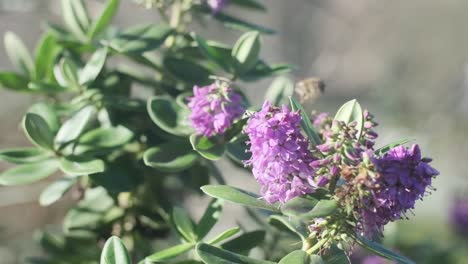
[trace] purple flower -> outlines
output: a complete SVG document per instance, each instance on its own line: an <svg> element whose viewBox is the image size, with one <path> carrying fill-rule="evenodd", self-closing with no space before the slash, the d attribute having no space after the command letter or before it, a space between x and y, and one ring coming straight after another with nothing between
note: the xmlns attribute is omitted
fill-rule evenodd
<svg viewBox="0 0 468 264"><path fill-rule="evenodd" d="M219 12L223 9L229 4L229 0L207 0L207 4L215 14Z"/></svg>
<svg viewBox="0 0 468 264"><path fill-rule="evenodd" d="M309 150L309 141L301 134L300 127L301 117L299 112L291 112L285 105L281 108L272 106L269 102L265 102L261 110L250 117L246 127L245 132L249 137L249 141L247 142L250 146L251 158L244 163L252 167L253 175L262 187L261 191L265 200L270 203L274 203L278 201L283 203L295 197L313 192L317 185L314 176L314 170L309 164L315 159Z"/></svg>
<svg viewBox="0 0 468 264"><path fill-rule="evenodd" d="M391 221L397 220L403 217L407 211L413 209L416 201L423 198L426 193L426 189L430 188L431 182L433 177L440 173L429 165L430 159L425 158L421 158L421 152L418 145L413 145L410 149L403 146L399 146L392 149L382 157L373 159L374 166L378 174L372 187L369 194L362 199L361 216L361 227L363 235L371 238L376 234L381 233L384 225Z"/></svg>
<svg viewBox="0 0 468 264"><path fill-rule="evenodd" d="M468 236L468 199L466 198L459 198L455 200L451 210L451 222L454 228L457 232L458 233L465 236Z"/></svg>
<svg viewBox="0 0 468 264"><path fill-rule="evenodd" d="M193 90L194 96L189 98L188 108L189 106L191 113L189 117L193 126L198 134L210 137L223 134L232 124L232 123L244 113L245 109L242 103L242 97L227 87L219 87L215 84L203 87L194 86Z"/></svg>
<svg viewBox="0 0 468 264"><path fill-rule="evenodd" d="M313 120L313 124L314 126L319 128L327 124L330 118L329 114L325 112L322 112L314 116Z"/></svg>
<svg viewBox="0 0 468 264"><path fill-rule="evenodd" d="M374 117L368 110L364 110L363 114L364 118L363 131L361 136L360 143L366 147L368 149L373 149L375 140L378 136L378 134L372 129L379 125L374 121Z"/></svg>

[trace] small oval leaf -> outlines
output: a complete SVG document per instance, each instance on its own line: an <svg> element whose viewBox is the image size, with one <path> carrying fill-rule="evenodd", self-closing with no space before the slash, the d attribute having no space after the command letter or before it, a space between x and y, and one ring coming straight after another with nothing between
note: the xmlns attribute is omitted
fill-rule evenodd
<svg viewBox="0 0 468 264"><path fill-rule="evenodd" d="M295 98L291 97L290 98L291 108L294 112L299 110L301 115L301 126L305 132L313 146L321 144L321 142L320 138L318 134L315 130L306 112L302 106Z"/></svg>
<svg viewBox="0 0 468 264"><path fill-rule="evenodd" d="M215 198L221 199L239 204L263 209L275 212L279 212L278 208L273 204L269 204L261 199L261 197L255 194L233 187L225 185L206 185L201 187L202 191L211 196Z"/></svg>
<svg viewBox="0 0 468 264"><path fill-rule="evenodd" d="M105 169L105 165L103 161L98 159L90 160L91 159L73 158L62 158L60 161L60 167L62 171L69 175L74 176L86 175L103 172Z"/></svg>
<svg viewBox="0 0 468 264"><path fill-rule="evenodd" d="M334 119L340 121L344 122L345 124L349 124L353 122L356 122L356 127L357 131L358 131L356 135L357 139L359 139L361 135L363 128L364 120L362 108L356 99L353 99L342 105L338 111L337 112Z"/></svg>
<svg viewBox="0 0 468 264"><path fill-rule="evenodd" d="M39 198L39 202L41 206L48 206L54 203L60 199L76 182L76 178L63 178L53 183L45 188L42 192Z"/></svg>
<svg viewBox="0 0 468 264"><path fill-rule="evenodd" d="M199 154L207 159L212 160L217 160L221 159L227 147L223 144L218 144L214 142L214 140L203 136L193 135L190 136L190 141L194 150L196 150Z"/></svg>
<svg viewBox="0 0 468 264"><path fill-rule="evenodd" d="M32 183L38 181L47 177L54 173L58 168L58 164L57 160L47 160L42 162L27 164L22 164L7 170L0 174L0 185L22 185Z"/></svg>
<svg viewBox="0 0 468 264"><path fill-rule="evenodd" d="M26 134L30 141L36 145L42 148L49 150L53 150L53 138L54 136L50 128L45 120L40 116L36 114L31 113L27 113L23 120L23 127Z"/></svg>
<svg viewBox="0 0 468 264"><path fill-rule="evenodd" d="M84 134L79 138L79 144L84 145L91 146L95 148L111 148L120 146L125 144L131 140L134 136L132 131L123 126L118 126L114 127L102 127L91 130Z"/></svg>
<svg viewBox="0 0 468 264"><path fill-rule="evenodd" d="M34 64L31 56L28 50L22 40L13 32L7 31L4 37L4 43L8 57L17 70L21 71L25 75L31 77L34 75Z"/></svg>
<svg viewBox="0 0 468 264"><path fill-rule="evenodd" d="M107 48L102 48L94 52L87 63L81 71L80 70L79 77L79 84L81 85L85 85L90 83L94 81L97 77L103 68L106 61L107 53Z"/></svg>
<svg viewBox="0 0 468 264"><path fill-rule="evenodd" d="M38 148L15 148L9 149L0 150L0 160L18 164L31 163L42 161L50 157L51 153Z"/></svg>
<svg viewBox="0 0 468 264"><path fill-rule="evenodd" d="M177 207L175 207L172 212L172 219L175 226L177 230L181 235L183 238L189 242L195 242L197 238L195 232L193 222L192 220L185 210L181 208Z"/></svg>
<svg viewBox="0 0 468 264"><path fill-rule="evenodd" d="M145 151L143 158L146 165L157 169L164 172L177 172L182 171L190 167L195 163L198 158L196 152L191 149L190 145L184 143L178 142L167 142L160 145L151 148Z"/></svg>
<svg viewBox="0 0 468 264"><path fill-rule="evenodd" d="M182 254L188 251L194 247L196 245L193 243L184 243L179 245L178 245L162 250L151 255L147 257L146 257L145 261L151 263L156 262L154 263L161 262L165 262Z"/></svg>
<svg viewBox="0 0 468 264"><path fill-rule="evenodd" d="M308 255L305 251L301 250L295 250L284 257L280 260L278 264L308 264L310 263L306 262Z"/></svg>
<svg viewBox="0 0 468 264"><path fill-rule="evenodd" d="M235 227L224 231L218 235L208 242L208 244L215 244L220 242L231 237L236 234L240 231L240 229L239 227Z"/></svg>
<svg viewBox="0 0 468 264"><path fill-rule="evenodd" d="M100 264L131 264L131 262L129 254L125 246L119 238L115 236L113 236L107 240L104 246L102 253L101 252Z"/></svg>
<svg viewBox="0 0 468 264"><path fill-rule="evenodd" d="M248 32L241 36L235 44L232 50L232 56L236 62L236 69L240 74L248 71L256 65L258 61L260 50L260 34L256 31L251 31L253 32Z"/></svg>
<svg viewBox="0 0 468 264"><path fill-rule="evenodd" d="M157 96L150 99L147 105L147 110L153 122L160 128L166 132L178 136L186 136L190 135L193 131L189 123L188 118L189 114L187 110L183 108L175 102L166 97Z"/></svg>
<svg viewBox="0 0 468 264"><path fill-rule="evenodd" d="M198 243L196 249L199 256L202 261L207 264L219 264L223 263L224 264L230 263L235 264L274 264L274 262L259 260L248 257L230 252L204 243Z"/></svg>
<svg viewBox="0 0 468 264"><path fill-rule="evenodd" d="M89 123L95 112L94 106L88 106L83 108L79 111L72 117L63 124L59 130L55 138L55 142L59 144L63 144L74 140L78 138L86 127L87 124Z"/></svg>

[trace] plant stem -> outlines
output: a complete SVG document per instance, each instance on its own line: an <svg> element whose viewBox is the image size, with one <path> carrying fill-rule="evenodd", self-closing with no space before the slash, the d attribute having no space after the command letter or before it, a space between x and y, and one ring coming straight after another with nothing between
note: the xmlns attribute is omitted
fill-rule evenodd
<svg viewBox="0 0 468 264"><path fill-rule="evenodd" d="M321 248L328 240L327 239L323 239L319 241L312 247L310 248L305 252L310 255L311 255Z"/></svg>

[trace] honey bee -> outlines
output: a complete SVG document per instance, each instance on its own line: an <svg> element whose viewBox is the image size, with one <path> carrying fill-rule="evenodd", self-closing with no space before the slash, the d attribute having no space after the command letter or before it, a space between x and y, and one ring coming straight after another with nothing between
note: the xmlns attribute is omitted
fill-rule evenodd
<svg viewBox="0 0 468 264"><path fill-rule="evenodd" d="M300 81L296 83L295 88L295 92L297 93L301 103L303 103L309 101L311 102L316 100L325 90L325 85L324 83L321 79L313 77L312 78L308 78Z"/></svg>

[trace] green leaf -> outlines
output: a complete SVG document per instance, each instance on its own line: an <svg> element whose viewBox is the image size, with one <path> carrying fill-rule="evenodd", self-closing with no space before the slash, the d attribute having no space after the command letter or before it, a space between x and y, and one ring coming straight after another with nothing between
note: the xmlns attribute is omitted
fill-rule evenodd
<svg viewBox="0 0 468 264"><path fill-rule="evenodd" d="M339 121L343 121L345 124L349 124L355 122L356 122L357 135L356 135L358 140L359 139L362 133L364 122L364 118L362 109L360 105L355 98L354 100L349 101L340 107L340 108L337 112L334 119Z"/></svg>
<svg viewBox="0 0 468 264"><path fill-rule="evenodd" d="M245 166L244 165L243 161L249 160L251 156L251 153L246 151L249 149L245 142L233 142L235 143L231 143L227 144L227 149L226 153L228 157L236 163L241 166Z"/></svg>
<svg viewBox="0 0 468 264"><path fill-rule="evenodd" d="M319 136L315 130L314 129L309 117L308 116L306 112L302 106L295 98L291 97L290 96L290 101L292 110L295 111L300 111L302 119L301 120L301 126L304 130L313 146L320 144L321 144L321 141Z"/></svg>
<svg viewBox="0 0 468 264"><path fill-rule="evenodd" d="M54 203L60 199L76 182L76 178L64 178L57 181L56 181L45 188L42 192L39 198L39 202L41 206L48 206Z"/></svg>
<svg viewBox="0 0 468 264"><path fill-rule="evenodd" d="M30 91L36 92L49 94L60 93L70 91L70 88L54 84L55 83L49 83L42 81L32 81L28 83L28 87Z"/></svg>
<svg viewBox="0 0 468 264"><path fill-rule="evenodd" d="M321 256L317 255L310 255L309 258L309 262L307 263L312 264L321 264L330 263L328 262L324 262L324 261ZM346 264L347 263L350 261L346 260Z"/></svg>
<svg viewBox="0 0 468 264"><path fill-rule="evenodd" d="M39 42L36 48L35 55L35 80L47 80L51 81L53 76L53 69L56 57L61 49L57 42L55 35L50 33L43 36Z"/></svg>
<svg viewBox="0 0 468 264"><path fill-rule="evenodd" d="M309 219L323 217L331 215L338 209L339 205L339 203L335 200L320 200L312 210L308 213L302 216L305 218Z"/></svg>
<svg viewBox="0 0 468 264"><path fill-rule="evenodd" d="M79 201L77 205L68 211L63 221L64 230L68 233L79 230L84 231L93 230L102 225L105 220L106 214L110 212L114 205L114 200L109 195L105 189L101 187L94 188L87 188L85 191L84 198Z"/></svg>
<svg viewBox="0 0 468 264"><path fill-rule="evenodd" d="M105 64L107 55L107 48L102 48L93 53L88 62L79 74L79 84L84 85L88 84L94 81L97 77L101 71Z"/></svg>
<svg viewBox="0 0 468 264"><path fill-rule="evenodd" d="M287 98L291 97L293 95L294 91L294 85L292 81L288 78L283 76L281 76L274 79L274 80L269 87L265 95L265 100L269 101L272 105L277 106L279 106L286 102Z"/></svg>
<svg viewBox="0 0 468 264"><path fill-rule="evenodd" d="M261 230L255 230L257 231L248 232L241 235L229 241L222 244L221 248L235 253L246 254L253 248L258 246L259 245L264 241L265 237L265 231Z"/></svg>
<svg viewBox="0 0 468 264"><path fill-rule="evenodd" d="M9 149L0 150L0 160L18 164L33 163L45 160L51 156L51 153L38 148L15 148Z"/></svg>
<svg viewBox="0 0 468 264"><path fill-rule="evenodd" d="M178 256L188 251L194 247L196 243L182 243L184 244L177 245L163 250L155 253L147 257L146 257L145 261L154 263L161 262L165 262Z"/></svg>
<svg viewBox="0 0 468 264"><path fill-rule="evenodd" d="M28 109L28 112L31 113L36 114L40 116L45 120L49 127L52 132L55 133L58 131L60 124L59 125L59 120L55 111L51 104L41 102L33 105Z"/></svg>
<svg viewBox="0 0 468 264"><path fill-rule="evenodd" d="M95 113L95 109L94 106L88 106L83 108L79 111L62 125L57 134L55 138L55 143L62 144L67 143L76 139L80 136Z"/></svg>
<svg viewBox="0 0 468 264"><path fill-rule="evenodd" d="M268 34L274 34L275 32L274 30L242 20L238 18L222 13L218 13L213 17L217 20L223 23L225 27L231 28L236 30L247 31L251 31L253 30Z"/></svg>
<svg viewBox="0 0 468 264"><path fill-rule="evenodd" d="M204 243L198 243L196 249L199 256L202 261L207 264L274 264L274 262L258 260L241 255L230 252Z"/></svg>
<svg viewBox="0 0 468 264"><path fill-rule="evenodd" d="M201 37L192 32L193 38L197 44L198 47L204 56L218 65L227 72L231 72L233 64L231 55L231 48L223 48L217 47L213 45L209 45L212 44ZM229 52L229 54L226 53Z"/></svg>
<svg viewBox="0 0 468 264"><path fill-rule="evenodd" d="M0 174L0 185L22 185L32 183L48 177L58 169L58 162L55 160L48 160L29 164L22 164L7 170Z"/></svg>
<svg viewBox="0 0 468 264"><path fill-rule="evenodd" d="M161 171L168 172L179 172L189 168L195 163L198 158L196 152L191 149L190 145L185 143L177 142L167 142L151 148L145 151L143 159L146 165L157 169Z"/></svg>
<svg viewBox="0 0 468 264"><path fill-rule="evenodd" d="M405 264L413 264L415 263L411 260L405 257L399 255L393 252L382 245L379 244L358 235L353 235L353 237L357 243L363 247L364 248L378 255L391 260L394 260L400 263Z"/></svg>
<svg viewBox="0 0 468 264"><path fill-rule="evenodd" d="M260 36L259 32L254 31L252 32L248 32L241 36L235 44L232 50L232 56L236 62L236 69L239 74L247 72L251 69L257 64L259 56L261 44L260 43Z"/></svg>
<svg viewBox="0 0 468 264"><path fill-rule="evenodd" d="M263 209L275 212L279 212L277 206L269 204L261 199L261 197L255 194L233 187L225 185L208 185L201 187L202 191L208 195L212 197L229 201L235 203L244 205Z"/></svg>
<svg viewBox="0 0 468 264"><path fill-rule="evenodd" d="M316 206L319 201L317 199L310 197L303 197L299 196L290 200L281 206L281 212L285 215L289 216L300 217L299 218L305 214L309 213Z"/></svg>
<svg viewBox="0 0 468 264"><path fill-rule="evenodd" d="M213 199L208 206L205 211L202 217L196 226L195 230L196 234L199 239L203 239L209 232L217 222L219 218L221 215L223 207L223 200Z"/></svg>
<svg viewBox="0 0 468 264"><path fill-rule="evenodd" d="M115 127L101 127L91 130L84 134L79 138L79 144L84 145L95 148L111 148L121 146L127 143L132 139L134 135L132 131L123 126L120 125Z"/></svg>
<svg viewBox="0 0 468 264"><path fill-rule="evenodd" d="M86 12L83 2L80 0L61 0L62 8L62 17L67 27L73 34L76 38L85 43L88 39L86 35L89 25L89 17Z"/></svg>
<svg viewBox="0 0 468 264"><path fill-rule="evenodd" d="M62 171L69 175L73 176L86 175L103 172L105 169L105 164L102 160L96 159L93 160L81 158L61 158L60 163L60 167Z"/></svg>
<svg viewBox="0 0 468 264"><path fill-rule="evenodd" d="M145 52L153 50L159 47L172 32L174 30L166 24L159 24L157 25L151 24L147 25L141 25L135 26L126 30L120 34L115 38L104 44L110 47L114 50L120 53L127 54L141 54Z"/></svg>
<svg viewBox="0 0 468 264"><path fill-rule="evenodd" d="M395 142L393 142L382 147L376 150L375 150L374 154L377 156L378 156L382 155L386 153L390 150L394 148L405 144L412 140L411 139L405 138L406 139L402 139Z"/></svg>
<svg viewBox="0 0 468 264"><path fill-rule="evenodd" d="M28 88L29 79L28 78L18 74L11 72L0 72L0 85L5 88L8 89L15 91L25 92L29 91Z"/></svg>
<svg viewBox="0 0 468 264"><path fill-rule="evenodd" d="M211 139L203 136L199 136L194 134L190 136L190 142L194 150L196 150L199 154L207 159L212 160L219 160L223 155L227 147L223 144L217 144Z"/></svg>
<svg viewBox="0 0 468 264"><path fill-rule="evenodd" d="M46 121L40 116L36 114L31 113L27 113L23 120L23 128L26 134L30 141L38 146L47 150L53 150L53 138L54 136Z"/></svg>
<svg viewBox="0 0 468 264"><path fill-rule="evenodd" d="M269 65L262 61L259 61L255 67L251 70L247 72L240 76L241 79L247 81L252 81L268 77L274 75L289 73L289 72L295 67L289 64L277 64Z"/></svg>
<svg viewBox="0 0 468 264"><path fill-rule="evenodd" d="M277 227L281 230L285 230L291 232L295 234L301 238L301 240L305 240L308 236L308 230L304 223L298 219L294 217L286 217L278 215L273 215L268 218L268 222L273 226Z"/></svg>
<svg viewBox="0 0 468 264"><path fill-rule="evenodd" d="M34 64L31 56L28 50L20 38L13 32L7 31L4 37L4 43L7 54L11 62L16 69L25 75L30 77L34 75Z"/></svg>
<svg viewBox="0 0 468 264"><path fill-rule="evenodd" d="M176 228L179 233L186 241L191 242L195 242L197 239L195 232L194 227L193 221L184 209L175 206L172 212L172 220Z"/></svg>
<svg viewBox="0 0 468 264"><path fill-rule="evenodd" d="M166 132L178 136L187 136L191 134L193 130L190 125L188 119L189 111L185 109L172 100L166 97L157 96L149 99L147 106L147 110L153 122L160 128Z"/></svg>
<svg viewBox="0 0 468 264"><path fill-rule="evenodd" d="M235 227L224 231L212 239L207 243L210 244L215 244L225 240L226 239L227 239L238 233L240 230L240 228L239 227Z"/></svg>
<svg viewBox="0 0 468 264"><path fill-rule="evenodd" d="M128 252L125 246L119 238L115 236L113 236L107 240L104 246L102 253L101 252L100 264L131 264L131 260Z"/></svg>
<svg viewBox="0 0 468 264"><path fill-rule="evenodd" d="M78 68L77 66L71 59L67 58L62 58L59 63L59 69L62 77L67 85L65 86L70 86L70 88L77 90L79 90L80 84L79 86L78 75Z"/></svg>
<svg viewBox="0 0 468 264"><path fill-rule="evenodd" d="M106 5L101 13L97 19L92 24L88 32L88 38L93 39L109 25L117 12L120 1L118 0L108 0Z"/></svg>
<svg viewBox="0 0 468 264"><path fill-rule="evenodd" d="M308 255L305 251L301 250L295 250L284 257L280 260L278 264L309 264L309 263L305 261L307 260L309 256Z"/></svg>
<svg viewBox="0 0 468 264"><path fill-rule="evenodd" d="M208 84L210 81L209 77L212 73L206 68L195 61L188 59L184 58L180 58L172 56L165 56L163 63L165 67L168 71L179 79L186 82L190 84L197 84L199 85Z"/></svg>
<svg viewBox="0 0 468 264"><path fill-rule="evenodd" d="M234 142L239 140L239 138L243 136L243 131L246 124L249 119L249 118L246 117L236 121L233 125L225 131L224 136L224 141L230 142Z"/></svg>
<svg viewBox="0 0 468 264"><path fill-rule="evenodd" d="M263 11L267 10L266 9L264 5L254 0L233 0L231 3L234 5L238 5L238 6L254 10Z"/></svg>

